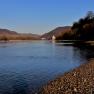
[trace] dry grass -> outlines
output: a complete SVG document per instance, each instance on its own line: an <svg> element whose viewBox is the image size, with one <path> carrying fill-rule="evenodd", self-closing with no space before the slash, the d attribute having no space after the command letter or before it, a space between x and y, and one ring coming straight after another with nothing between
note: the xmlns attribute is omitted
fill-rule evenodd
<svg viewBox="0 0 94 94"><path fill-rule="evenodd" d="M41 39L38 37L32 37L34 36L27 34L29 35L25 34L16 34L12 35L8 34L1 34L0 37L0 41L5 40L3 41L14 40L34 40Z"/></svg>

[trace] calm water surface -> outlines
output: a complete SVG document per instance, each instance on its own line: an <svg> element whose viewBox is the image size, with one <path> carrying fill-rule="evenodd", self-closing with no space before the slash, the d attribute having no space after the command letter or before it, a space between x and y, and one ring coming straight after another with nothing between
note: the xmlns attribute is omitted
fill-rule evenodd
<svg viewBox="0 0 94 94"><path fill-rule="evenodd" d="M63 43L58 43L47 41L34 41L32 42L13 43L0 43L0 94L32 94L37 91L40 87L46 84L47 84L48 81L53 79L62 74L74 68L79 66L80 64L84 63L89 59L94 57L94 50L89 47L87 48L80 47L80 48L72 46L73 45L66 45Z"/></svg>

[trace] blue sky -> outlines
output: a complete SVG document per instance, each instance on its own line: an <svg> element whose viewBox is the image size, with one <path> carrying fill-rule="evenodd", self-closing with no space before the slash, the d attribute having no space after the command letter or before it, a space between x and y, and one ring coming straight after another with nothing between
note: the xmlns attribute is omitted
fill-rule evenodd
<svg viewBox="0 0 94 94"><path fill-rule="evenodd" d="M72 25L73 22L78 20L80 18L85 16L88 11L94 11L94 0L0 0L0 28L4 28L12 30L19 32L26 33L34 33L41 34L49 31L59 26Z"/></svg>

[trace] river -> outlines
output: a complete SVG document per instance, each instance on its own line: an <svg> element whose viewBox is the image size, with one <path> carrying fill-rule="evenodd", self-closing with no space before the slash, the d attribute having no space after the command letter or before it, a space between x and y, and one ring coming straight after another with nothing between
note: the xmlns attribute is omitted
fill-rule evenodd
<svg viewBox="0 0 94 94"><path fill-rule="evenodd" d="M79 66L84 63L86 63L89 59L94 58L94 49L89 47L90 46L86 47L80 46L82 47L77 47L67 43L58 42L44 41L33 41L29 42L6 42L0 43L0 94L33 94L38 91L41 87L49 82L49 81L54 79L60 75L63 75L64 73L69 71Z"/></svg>

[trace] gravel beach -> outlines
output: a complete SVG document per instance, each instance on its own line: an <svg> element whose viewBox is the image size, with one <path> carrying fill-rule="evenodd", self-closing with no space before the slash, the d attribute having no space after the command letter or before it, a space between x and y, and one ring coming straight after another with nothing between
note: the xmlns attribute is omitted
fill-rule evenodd
<svg viewBox="0 0 94 94"><path fill-rule="evenodd" d="M46 86L43 87L40 94L94 94L94 59L91 60L87 62L89 63L84 64L79 67L75 69L70 72L66 73L63 75L59 77L54 80L49 82Z"/></svg>

